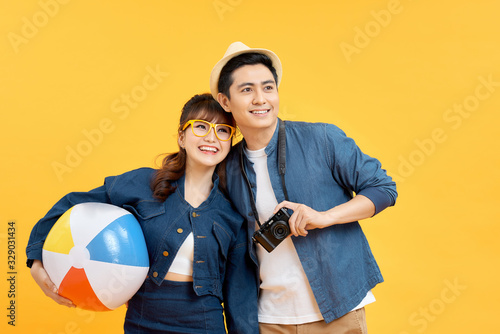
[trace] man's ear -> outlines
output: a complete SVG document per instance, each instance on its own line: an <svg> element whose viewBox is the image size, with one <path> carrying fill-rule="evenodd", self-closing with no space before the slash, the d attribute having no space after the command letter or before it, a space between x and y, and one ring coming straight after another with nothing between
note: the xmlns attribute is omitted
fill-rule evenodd
<svg viewBox="0 0 500 334"><path fill-rule="evenodd" d="M217 95L217 100L222 107L226 112L231 112L230 108L229 107L229 98L224 94L219 92Z"/></svg>

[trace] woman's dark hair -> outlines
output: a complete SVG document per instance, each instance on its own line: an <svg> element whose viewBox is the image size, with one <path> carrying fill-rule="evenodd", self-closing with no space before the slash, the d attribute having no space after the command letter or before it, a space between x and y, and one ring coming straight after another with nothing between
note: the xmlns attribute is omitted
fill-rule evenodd
<svg viewBox="0 0 500 334"><path fill-rule="evenodd" d="M192 119L199 119L236 126L231 113L227 113L213 97L208 93L193 96L184 106L181 113L178 131L180 135L185 124ZM175 191L175 187L171 183L177 180L184 175L186 166L186 152L184 148L179 147L179 151L175 153L169 154L163 159L161 167L157 169L151 183L151 187L154 198L165 201L168 196ZM219 184L225 190L225 160L216 167L216 172L219 176Z"/></svg>
<svg viewBox="0 0 500 334"><path fill-rule="evenodd" d="M276 83L278 82L277 74L276 70L272 65L271 59L267 56L263 54L259 53L244 53L229 60L223 67L219 76L218 87L218 91L227 96L230 100L230 94L229 89L233 82L232 73L237 69L243 66L247 65L251 65L262 64L268 68L271 72L273 76Z"/></svg>

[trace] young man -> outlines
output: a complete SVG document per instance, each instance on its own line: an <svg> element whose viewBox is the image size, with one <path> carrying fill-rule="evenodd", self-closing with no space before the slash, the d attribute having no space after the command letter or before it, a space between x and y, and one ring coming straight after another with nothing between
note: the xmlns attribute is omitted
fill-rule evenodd
<svg viewBox="0 0 500 334"><path fill-rule="evenodd" d="M382 168L379 161L362 153L353 140L349 138L336 126L322 123L284 122L278 119L279 103L278 87L282 76L282 68L278 57L270 50L249 48L239 41L230 45L224 56L211 71L210 85L212 94L226 111L232 113L244 138L232 152L227 162L227 187L233 203L248 222L250 235L283 206L293 211L289 219L291 236L278 243L270 253L260 245L252 244L250 255L259 268L260 281L259 306L259 320L261 333L296 333L298 329L311 333L367 333L364 306L375 301L371 289L383 279L366 239L357 221L371 216L394 204L397 196L395 184Z"/></svg>

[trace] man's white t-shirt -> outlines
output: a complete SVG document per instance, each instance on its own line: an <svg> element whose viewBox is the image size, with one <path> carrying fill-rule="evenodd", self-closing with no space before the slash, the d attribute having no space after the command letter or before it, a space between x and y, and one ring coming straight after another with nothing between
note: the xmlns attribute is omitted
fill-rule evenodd
<svg viewBox="0 0 500 334"><path fill-rule="evenodd" d="M260 266L260 280L261 278L258 318L260 322L278 324L300 324L318 321L323 319L309 283L291 238L289 237L284 240L269 254L262 246L257 245L257 253ZM272 187L267 166L267 156L264 148L256 151L246 150L247 156L252 163L256 174L257 191L256 196L256 207L262 224L269 219L278 203ZM375 301L374 295L370 291L362 302L356 309Z"/></svg>

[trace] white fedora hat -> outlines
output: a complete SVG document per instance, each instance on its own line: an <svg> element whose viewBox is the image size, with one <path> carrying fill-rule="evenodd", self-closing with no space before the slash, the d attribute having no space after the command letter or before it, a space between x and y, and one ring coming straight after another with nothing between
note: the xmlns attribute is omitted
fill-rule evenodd
<svg viewBox="0 0 500 334"><path fill-rule="evenodd" d="M259 53L263 54L267 56L271 59L273 67L275 68L277 75L277 86L279 86L282 76L282 66L280 61L277 55L273 52L269 50L260 48L251 48L247 46L241 42L234 42L229 46L224 55L222 59L217 62L212 70L210 78L210 89L212 94L215 99L217 99L218 89L218 83L220 75L222 69L226 64L229 60L239 55L246 53Z"/></svg>

